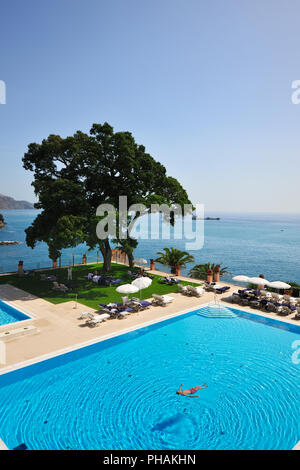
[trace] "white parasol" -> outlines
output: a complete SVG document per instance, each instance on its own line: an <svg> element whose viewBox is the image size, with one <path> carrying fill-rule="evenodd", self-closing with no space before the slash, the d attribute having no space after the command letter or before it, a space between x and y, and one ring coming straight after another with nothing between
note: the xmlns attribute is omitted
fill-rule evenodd
<svg viewBox="0 0 300 470"><path fill-rule="evenodd" d="M139 289L139 290L144 289L150 286L152 282L152 280L148 277L143 277L145 276L137 278L138 279L133 280L131 284Z"/></svg>
<svg viewBox="0 0 300 470"><path fill-rule="evenodd" d="M116 290L118 293L127 294L135 293L139 291L139 288L137 286L130 284L126 284L119 286Z"/></svg>

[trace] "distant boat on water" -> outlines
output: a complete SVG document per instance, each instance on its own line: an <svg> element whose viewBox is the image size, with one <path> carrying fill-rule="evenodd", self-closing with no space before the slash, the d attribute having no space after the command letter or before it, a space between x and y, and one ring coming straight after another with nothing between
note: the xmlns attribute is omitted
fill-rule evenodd
<svg viewBox="0 0 300 470"><path fill-rule="evenodd" d="M204 218L194 215L192 217L193 220L220 220L220 217L204 217Z"/></svg>

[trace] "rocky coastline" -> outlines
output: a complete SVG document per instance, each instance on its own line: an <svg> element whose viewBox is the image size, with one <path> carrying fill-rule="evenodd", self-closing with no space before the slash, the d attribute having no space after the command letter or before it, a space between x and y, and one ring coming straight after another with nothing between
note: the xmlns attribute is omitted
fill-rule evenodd
<svg viewBox="0 0 300 470"><path fill-rule="evenodd" d="M3 215L0 213L0 229L5 227L5 223Z"/></svg>

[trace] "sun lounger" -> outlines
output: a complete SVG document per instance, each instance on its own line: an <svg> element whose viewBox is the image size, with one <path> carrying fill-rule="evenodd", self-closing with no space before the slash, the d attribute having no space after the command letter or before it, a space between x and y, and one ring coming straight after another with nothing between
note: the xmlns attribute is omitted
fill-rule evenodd
<svg viewBox="0 0 300 470"><path fill-rule="evenodd" d="M140 302L141 306L145 309L150 307L152 304L151 302L144 300L140 300Z"/></svg>
<svg viewBox="0 0 300 470"><path fill-rule="evenodd" d="M224 286L220 288L218 288L216 289L216 293L221 294L222 294L228 291L230 288L229 286Z"/></svg>
<svg viewBox="0 0 300 470"><path fill-rule="evenodd" d="M231 302L233 303L237 303L239 304L241 299L240 295L237 293L233 293L231 297L230 298Z"/></svg>
<svg viewBox="0 0 300 470"><path fill-rule="evenodd" d="M281 307L277 307L276 312L278 314L284 316L286 316L292 313L291 309L287 306L279 306Z"/></svg>
<svg viewBox="0 0 300 470"><path fill-rule="evenodd" d="M166 305L174 300L174 298L170 296L165 295L161 296L156 294L153 294L152 297L153 297L153 301L152 303L153 305L166 306Z"/></svg>
<svg viewBox="0 0 300 470"><path fill-rule="evenodd" d="M267 293L267 291L263 290L261 290L260 293L261 297L266 297Z"/></svg>
<svg viewBox="0 0 300 470"><path fill-rule="evenodd" d="M295 314L294 319L296 320L300 320L300 306L297 306L295 312Z"/></svg>
<svg viewBox="0 0 300 470"><path fill-rule="evenodd" d="M127 308L124 310L120 312L119 311L118 318L120 319L124 318L134 311L133 309L128 307L129 308Z"/></svg>
<svg viewBox="0 0 300 470"><path fill-rule="evenodd" d="M142 306L141 306L139 301L137 300L132 300L131 302L131 300L127 303L127 307L134 309L132 310L136 312L137 312L141 310L142 310Z"/></svg>
<svg viewBox="0 0 300 470"><path fill-rule="evenodd" d="M250 306L250 307L258 309L259 307L260 309L260 304L259 300L250 300L249 304Z"/></svg>
<svg viewBox="0 0 300 470"><path fill-rule="evenodd" d="M80 316L79 315L79 319L93 319L95 315L91 312L82 312Z"/></svg>
<svg viewBox="0 0 300 470"><path fill-rule="evenodd" d="M187 290L190 294L191 295L198 297L202 296L204 293L204 289L201 287L196 287L187 285Z"/></svg>
<svg viewBox="0 0 300 470"><path fill-rule="evenodd" d="M110 316L110 315L106 313L104 313L93 317L92 319L88 319L86 322L87 325L94 327L98 325L102 322L111 317Z"/></svg>
<svg viewBox="0 0 300 470"><path fill-rule="evenodd" d="M183 284L178 284L178 286L179 292L185 295L188 295L188 291L187 286L181 285Z"/></svg>
<svg viewBox="0 0 300 470"><path fill-rule="evenodd" d="M53 290L59 291L62 292L67 292L69 290L68 287L63 284L59 284L58 282L54 281L53 284Z"/></svg>
<svg viewBox="0 0 300 470"><path fill-rule="evenodd" d="M268 300L265 298L261 298L259 302L260 302L260 307L263 311L265 309L268 303Z"/></svg>
<svg viewBox="0 0 300 470"><path fill-rule="evenodd" d="M163 278L159 279L159 283L167 284L170 285L174 285L179 283L180 281L180 280L170 276L166 276Z"/></svg>

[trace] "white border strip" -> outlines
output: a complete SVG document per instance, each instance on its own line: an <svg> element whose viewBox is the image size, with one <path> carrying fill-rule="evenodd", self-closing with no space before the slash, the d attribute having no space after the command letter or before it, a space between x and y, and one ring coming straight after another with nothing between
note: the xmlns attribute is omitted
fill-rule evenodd
<svg viewBox="0 0 300 470"><path fill-rule="evenodd" d="M6 446L4 442L0 437L0 451L5 450L9 450L7 446Z"/></svg>

